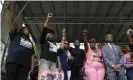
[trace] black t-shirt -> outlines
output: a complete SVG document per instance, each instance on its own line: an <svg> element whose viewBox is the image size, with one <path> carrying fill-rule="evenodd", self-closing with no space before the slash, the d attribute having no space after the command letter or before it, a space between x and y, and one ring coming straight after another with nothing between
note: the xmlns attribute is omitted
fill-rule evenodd
<svg viewBox="0 0 133 80"><path fill-rule="evenodd" d="M132 44L130 45L129 46L130 49L133 53L133 44Z"/></svg>
<svg viewBox="0 0 133 80"><path fill-rule="evenodd" d="M48 61L56 62L57 60L57 48L56 44L51 41L48 41L44 38L46 38L46 33L47 35L48 28L46 28L44 27L42 32L40 40L41 50L41 54L40 58L43 59L50 60Z"/></svg>
<svg viewBox="0 0 133 80"><path fill-rule="evenodd" d="M84 50L77 48L72 48L71 46L70 50L71 54L74 58L73 64L74 63L75 64L79 64L83 65L83 63L85 59L85 54Z"/></svg>
<svg viewBox="0 0 133 80"><path fill-rule="evenodd" d="M19 36L17 32L15 31L16 32L9 33L10 39L11 40L10 45L8 49L8 54L6 60L6 62L10 62L22 65L26 67L30 67L31 65L31 58L34 53L34 51L32 43L33 42L29 41L31 40L25 37Z"/></svg>

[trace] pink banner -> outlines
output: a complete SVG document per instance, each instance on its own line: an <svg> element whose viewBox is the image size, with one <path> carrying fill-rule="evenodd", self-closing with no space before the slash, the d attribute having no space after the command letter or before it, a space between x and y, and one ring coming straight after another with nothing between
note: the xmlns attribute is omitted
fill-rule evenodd
<svg viewBox="0 0 133 80"><path fill-rule="evenodd" d="M38 80L64 80L64 74L62 70L62 72L58 72L58 70L57 68L55 72L51 72L47 70L42 69L41 71L40 69L38 76Z"/></svg>

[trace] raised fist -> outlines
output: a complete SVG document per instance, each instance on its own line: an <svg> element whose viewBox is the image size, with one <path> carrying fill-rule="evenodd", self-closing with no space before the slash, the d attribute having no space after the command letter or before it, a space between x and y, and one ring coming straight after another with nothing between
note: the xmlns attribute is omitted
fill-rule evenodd
<svg viewBox="0 0 133 80"><path fill-rule="evenodd" d="M82 31L83 35L87 35L87 30L86 29Z"/></svg>
<svg viewBox="0 0 133 80"><path fill-rule="evenodd" d="M6 1L4 2L5 8L6 10L10 10L9 4L10 3Z"/></svg>
<svg viewBox="0 0 133 80"><path fill-rule="evenodd" d="M127 32L127 34L131 34L129 33L133 32L133 30L132 29L128 29Z"/></svg>
<svg viewBox="0 0 133 80"><path fill-rule="evenodd" d="M11 12L10 9L9 2L6 1L4 2L5 8L8 14L12 13Z"/></svg>
<svg viewBox="0 0 133 80"><path fill-rule="evenodd" d="M62 30L62 35L65 36L66 34L66 29L64 27Z"/></svg>
<svg viewBox="0 0 133 80"><path fill-rule="evenodd" d="M47 18L52 18L53 13L52 15L52 13L48 13Z"/></svg>

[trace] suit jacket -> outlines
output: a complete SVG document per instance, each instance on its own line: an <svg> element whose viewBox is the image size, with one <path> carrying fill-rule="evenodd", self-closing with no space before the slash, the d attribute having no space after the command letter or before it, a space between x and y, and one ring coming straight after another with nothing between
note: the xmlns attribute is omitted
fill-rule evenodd
<svg viewBox="0 0 133 80"><path fill-rule="evenodd" d="M105 64L107 69L107 72L111 72L115 70L112 68L112 65L122 64L123 66L124 62L124 57L122 52L121 51L120 47L116 45L115 44L115 49L114 50L112 49L111 48L109 45L105 45L104 47L103 45L102 51L104 59Z"/></svg>

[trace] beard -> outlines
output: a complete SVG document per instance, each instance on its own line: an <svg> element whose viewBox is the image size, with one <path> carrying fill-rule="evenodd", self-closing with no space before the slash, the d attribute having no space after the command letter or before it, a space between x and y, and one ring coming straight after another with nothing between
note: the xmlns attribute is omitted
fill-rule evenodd
<svg viewBox="0 0 133 80"><path fill-rule="evenodd" d="M113 42L113 37L108 37L107 40L109 42Z"/></svg>
<svg viewBox="0 0 133 80"><path fill-rule="evenodd" d="M79 45L75 45L75 48L79 48Z"/></svg>
<svg viewBox="0 0 133 80"><path fill-rule="evenodd" d="M106 41L109 43L113 43L113 41L111 40Z"/></svg>

